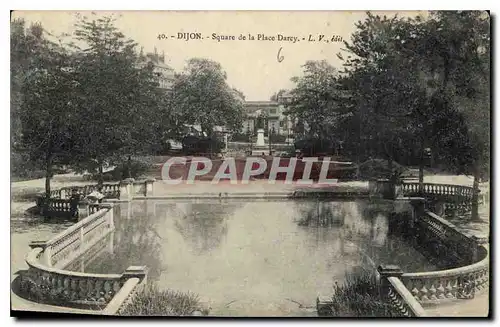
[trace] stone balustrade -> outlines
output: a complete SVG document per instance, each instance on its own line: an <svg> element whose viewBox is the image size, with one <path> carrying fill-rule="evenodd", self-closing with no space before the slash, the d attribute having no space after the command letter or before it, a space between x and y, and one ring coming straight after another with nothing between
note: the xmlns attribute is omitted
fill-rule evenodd
<svg viewBox="0 0 500 327"><path fill-rule="evenodd" d="M54 217L75 218L82 219L95 212L95 208L89 203L82 200L88 195L95 191L98 191L98 184L91 185L66 187L56 190L52 190L48 199L44 195L40 195L36 200L36 204L39 209L40 214L46 217ZM117 199L123 201L131 201L134 197L141 196L151 196L153 193L153 185L156 180L152 179L137 181L133 179L128 179L115 184L103 184L101 188L100 193L104 195L104 199Z"/></svg>
<svg viewBox="0 0 500 327"><path fill-rule="evenodd" d="M451 269L428 272L419 272L405 273L400 276L401 280L411 293L420 303L435 302L440 302L451 299L470 298L474 296L475 292L487 289L489 278L489 256L488 251L484 244L488 243L488 239L475 237L462 232L453 224L432 212L424 210L416 217L414 234L423 243L435 242L440 253L438 255L454 258L459 263L460 267Z"/></svg>
<svg viewBox="0 0 500 327"><path fill-rule="evenodd" d="M139 287L138 286L141 281L139 278L129 278L122 287L115 295L102 312L102 314L107 315L113 315L120 314L121 310L128 304L132 301L134 296L137 292Z"/></svg>
<svg viewBox="0 0 500 327"><path fill-rule="evenodd" d="M382 266L382 265L377 268L377 272L379 273L380 277L379 287L381 300L382 299L390 304L403 316L408 317L421 317L426 316L425 310L423 309L421 305L412 295L399 278L404 274L398 266L388 265Z"/></svg>
<svg viewBox="0 0 500 327"><path fill-rule="evenodd" d="M94 213L70 227L50 240L45 242L32 242L29 247L36 248L42 248L44 251L44 257L46 265L62 268L76 257L94 245L96 242L114 229L113 214L113 204L109 203L103 203L98 206L98 211Z"/></svg>
<svg viewBox="0 0 500 327"><path fill-rule="evenodd" d="M420 303L437 302L441 302L444 300L449 300L473 298L476 292L488 289L489 277L489 259L488 250L483 246L479 246L478 250L481 260L473 264L457 268L439 271L425 272L405 273L401 275L401 280L411 293Z"/></svg>
<svg viewBox="0 0 500 327"><path fill-rule="evenodd" d="M402 315L408 317L423 317L427 316L425 311L422 307L419 302L415 300L415 299L404 285L399 278L395 277L388 277L387 280L389 284L388 292L387 296L389 301L393 307L397 308Z"/></svg>
<svg viewBox="0 0 500 327"><path fill-rule="evenodd" d="M473 194L473 188L471 187L458 185L446 184L427 183L423 183L422 187L424 188L420 192L420 184L417 182L412 182L408 183L406 182L402 184L403 188L403 194L406 196L431 195L456 196L460 200L466 200L471 201Z"/></svg>
<svg viewBox="0 0 500 327"><path fill-rule="evenodd" d="M83 306L93 309L101 309L107 305L122 288L126 283L128 288L133 283L127 283L131 278L135 281L145 281L147 273L145 267L129 267L123 274L94 274L64 270L69 264L114 230L113 215L113 205L109 203L104 203L99 206L98 211L67 229L49 241L39 241L30 243L31 250L25 259L29 269L22 277L22 282L29 286L27 292L35 292L49 302L64 303L64 306L77 307Z"/></svg>
<svg viewBox="0 0 500 327"><path fill-rule="evenodd" d="M122 180L119 185L120 191L120 200L125 201L131 201L134 197L139 196L137 195L147 197L153 195L153 186L156 179L149 179L142 181L137 181L132 178Z"/></svg>

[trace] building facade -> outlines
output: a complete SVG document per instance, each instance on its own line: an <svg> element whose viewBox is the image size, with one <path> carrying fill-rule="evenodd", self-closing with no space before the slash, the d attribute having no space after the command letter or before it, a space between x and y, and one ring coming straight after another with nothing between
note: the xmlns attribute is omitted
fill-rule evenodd
<svg viewBox="0 0 500 327"><path fill-rule="evenodd" d="M158 77L159 84L159 88L163 89L167 91L171 91L173 87L174 80L175 74L174 69L165 63L165 54L159 55L156 50L152 53L142 54L142 50L139 56L140 64L142 65L146 65L150 63L153 65L153 70L154 74Z"/></svg>
<svg viewBox="0 0 500 327"><path fill-rule="evenodd" d="M289 102L291 97L289 94L283 94L275 101L248 101L244 102L246 117L243 123L241 132L244 134L255 134L258 129L263 129L266 135L272 134L283 135L288 137L293 135L295 124L294 120L288 115L286 113L286 106Z"/></svg>

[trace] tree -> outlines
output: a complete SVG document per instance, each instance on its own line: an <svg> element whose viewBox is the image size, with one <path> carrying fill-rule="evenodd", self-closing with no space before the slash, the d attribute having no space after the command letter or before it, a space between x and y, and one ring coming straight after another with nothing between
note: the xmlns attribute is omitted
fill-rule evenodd
<svg viewBox="0 0 500 327"><path fill-rule="evenodd" d="M238 100L233 90L226 82L227 77L220 64L216 62L206 59L195 58L188 60L187 67L184 72L178 75L173 87L174 105L181 112L182 122L189 124L199 124L204 132L211 137L215 126L225 126L228 130L239 131L243 120L243 106L242 102Z"/></svg>
<svg viewBox="0 0 500 327"><path fill-rule="evenodd" d="M490 17L486 12L474 11L457 11L451 12L443 11L441 12L433 12L427 24L429 32L426 45L432 45L431 49L434 58L438 58L439 65L436 69L439 94L445 98L444 104L463 118L468 143L465 151L458 154L470 159L461 165L468 172L473 174L474 178L473 186L474 190L472 218L475 220L479 218L478 211L478 197L479 181L482 176L489 176L490 140L491 135L490 130Z"/></svg>
<svg viewBox="0 0 500 327"><path fill-rule="evenodd" d="M433 12L427 20L420 17L408 19L380 17L368 13L366 21L357 23L357 31L351 36L351 43L345 42L347 52L353 56L344 61L346 69L341 83L351 95L351 100L343 105L352 111L352 126L359 123L359 143L371 144L377 149L382 144L399 152L405 140L416 139L412 143L420 149L420 181L423 182L423 148L432 147L435 154L448 169L459 173L470 172L474 175L474 189L477 190L479 177L488 173L490 127L489 106L489 53L490 49L489 16L482 12L462 12ZM477 218L477 191L474 191L472 218ZM388 153L389 159L394 154Z"/></svg>
<svg viewBox="0 0 500 327"><path fill-rule="evenodd" d="M76 50L73 74L78 84L78 95L75 100L78 106L78 116L72 121L76 126L74 164L82 168L99 171L99 185L102 185L103 164L107 163L112 164L131 154L146 148L146 144L155 137L154 132L155 111L159 108L158 78L153 74L153 65L141 65L135 50L136 45L114 26L115 19L110 16L99 18L82 16L76 25L75 38L83 45L69 44Z"/></svg>
<svg viewBox="0 0 500 327"><path fill-rule="evenodd" d="M20 123L20 133L19 148L27 153L30 160L43 166L45 171L45 189L46 197L50 197L50 181L53 175L52 170L55 164L64 162L68 158L73 130L68 123L74 115L73 97L76 85L70 70L70 56L63 48L45 38L43 29L40 24L35 24L30 27L28 33L24 34L24 22L15 20L12 44L15 48L14 63L15 70L13 76L12 86L15 91L16 101L11 104L14 112Z"/></svg>
<svg viewBox="0 0 500 327"><path fill-rule="evenodd" d="M417 134L421 134L422 122L425 118L420 114L427 108L425 89L418 81L418 75L413 72L417 71L417 62L413 60L400 49L402 45L411 43L412 32L407 19L400 19L395 16L390 18L367 13L366 21L357 23L357 30L351 37L351 43L345 42L347 58L340 54L339 58L344 61L345 70L340 81L340 87L350 96L342 98L339 104L351 115L345 115L346 119L344 123L357 131L357 137L349 138L348 147L359 145L356 151L358 159L367 151L373 155L381 155L388 159L390 167L393 161L402 154L409 143L415 146L415 142L407 142Z"/></svg>
<svg viewBox="0 0 500 327"><path fill-rule="evenodd" d="M284 89L280 89L280 90L276 92L270 97L270 101L278 102L281 96L285 94L288 91Z"/></svg>
<svg viewBox="0 0 500 327"><path fill-rule="evenodd" d="M328 140L332 140L336 138L335 132L338 126L337 124L343 113L338 105L337 79L338 75L335 68L325 61L308 61L303 66L304 71L303 76L291 78L296 85L290 92L292 99L287 108L287 114L297 119L301 125L307 126L306 131L309 137Z"/></svg>

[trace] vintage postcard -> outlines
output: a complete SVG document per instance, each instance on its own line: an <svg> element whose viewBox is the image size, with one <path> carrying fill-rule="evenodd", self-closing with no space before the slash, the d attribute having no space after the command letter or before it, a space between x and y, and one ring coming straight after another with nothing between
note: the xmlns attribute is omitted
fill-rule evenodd
<svg viewBox="0 0 500 327"><path fill-rule="evenodd" d="M289 11L126 11L120 12L12 11L10 24L11 84L11 315L46 313L103 316L302 317L489 317L490 271L490 14L483 11Z"/></svg>

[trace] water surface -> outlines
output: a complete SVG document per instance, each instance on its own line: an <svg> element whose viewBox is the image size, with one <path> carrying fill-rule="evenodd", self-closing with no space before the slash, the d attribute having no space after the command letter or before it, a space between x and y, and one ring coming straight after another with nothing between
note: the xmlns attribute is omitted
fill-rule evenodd
<svg viewBox="0 0 500 327"><path fill-rule="evenodd" d="M115 230L100 253L86 259L84 264L73 265L72 269L98 273L121 273L128 267L134 265L146 265L149 269L148 280L157 283L160 287L197 293L212 306L212 314L258 316L310 315L318 294L329 295L335 282L342 283L346 275L364 269L374 270L379 264L396 264L406 271L431 270L435 268L425 257L392 231L389 215L382 205L365 201L334 201L328 202L312 200L302 201L211 201L137 201L119 205L115 212Z"/></svg>

